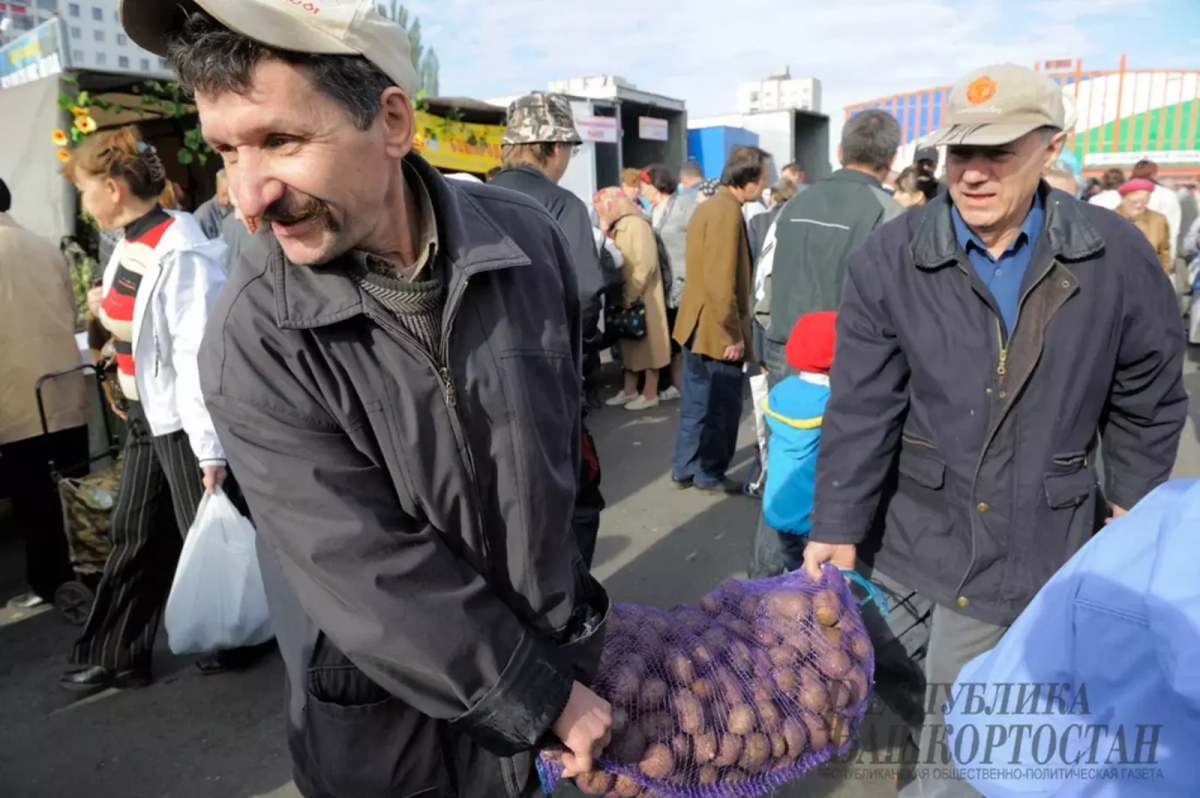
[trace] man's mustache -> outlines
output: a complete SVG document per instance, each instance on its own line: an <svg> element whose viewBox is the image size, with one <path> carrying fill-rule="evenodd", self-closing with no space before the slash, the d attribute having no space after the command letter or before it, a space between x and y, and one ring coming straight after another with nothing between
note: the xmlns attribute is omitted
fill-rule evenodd
<svg viewBox="0 0 1200 798"><path fill-rule="evenodd" d="M284 225L293 225L311 219L316 220L327 229L336 232L339 227L333 217L328 205L322 201L313 197L295 198L291 196L284 196L266 208L258 219L263 224L277 223Z"/></svg>

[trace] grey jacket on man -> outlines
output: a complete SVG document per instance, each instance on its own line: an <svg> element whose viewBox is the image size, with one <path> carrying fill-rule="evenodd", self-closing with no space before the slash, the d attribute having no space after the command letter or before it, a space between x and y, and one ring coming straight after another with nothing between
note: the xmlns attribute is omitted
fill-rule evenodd
<svg viewBox="0 0 1200 798"><path fill-rule="evenodd" d="M579 303L566 242L543 208L525 197L481 184L447 181L416 156L409 156L433 199L440 240L435 260L447 283L440 371L408 338L388 312L346 275L341 258L317 268L293 266L270 235L254 237L243 254L211 319L202 359L204 396L255 519L275 630L286 662L290 694L289 737L298 787L309 798L421 795L519 798L539 790L531 759L565 706L573 681L589 681L598 662L608 598L584 568L570 531L580 447Z"/></svg>
<svg viewBox="0 0 1200 798"><path fill-rule="evenodd" d="M757 297L756 314L769 342L783 346L799 317L811 312L836 310L841 298L848 256L881 224L903 213L903 207L886 193L875 177L854 169L842 169L787 201L763 241L757 283L761 289Z"/></svg>
<svg viewBox="0 0 1200 798"><path fill-rule="evenodd" d="M223 223L230 217L235 215L231 206L222 207L218 202L218 198L214 196L197 207L193 214L199 223L206 237L211 240L220 237Z"/></svg>
<svg viewBox="0 0 1200 798"><path fill-rule="evenodd" d="M603 268L594 240L588 208L575 194L551 181L545 173L530 165L520 165L504 169L492 180L492 185L512 190L533 198L544 207L558 224L566 238L578 285L582 310L583 351L591 351L600 347L601 336L598 327L605 290L622 283L622 275Z"/></svg>
<svg viewBox="0 0 1200 798"><path fill-rule="evenodd" d="M671 280L671 285L666 287L666 303L669 308L677 309L680 304L686 280L687 259L686 255L687 235L687 227L697 206L698 193L674 194L666 202L661 212L652 211L652 225L661 240L669 261Z"/></svg>
<svg viewBox="0 0 1200 798"><path fill-rule="evenodd" d="M1019 314L1009 341L1003 339L1000 311L957 242L947 195L878 229L850 259L844 296L838 312L836 352L821 437L811 538L815 542L858 544L860 557L918 594L982 622L1008 626L1056 571L1089 540L1104 518L1094 468L1097 438L1102 438L1108 500L1127 510L1170 476L1189 403L1182 381L1183 341L1172 288L1144 235L1119 216L1041 184L1046 217L1024 280Z"/></svg>

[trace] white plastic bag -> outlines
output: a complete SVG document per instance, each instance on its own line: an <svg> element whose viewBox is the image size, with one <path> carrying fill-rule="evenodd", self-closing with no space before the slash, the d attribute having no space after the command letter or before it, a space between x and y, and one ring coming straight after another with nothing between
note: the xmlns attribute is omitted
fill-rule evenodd
<svg viewBox="0 0 1200 798"><path fill-rule="evenodd" d="M164 619L170 648L176 654L205 653L261 644L270 640L273 635L263 584L256 553L255 530L249 520L240 514L226 495L219 489L214 493L204 495L184 545L165 611Z"/></svg>

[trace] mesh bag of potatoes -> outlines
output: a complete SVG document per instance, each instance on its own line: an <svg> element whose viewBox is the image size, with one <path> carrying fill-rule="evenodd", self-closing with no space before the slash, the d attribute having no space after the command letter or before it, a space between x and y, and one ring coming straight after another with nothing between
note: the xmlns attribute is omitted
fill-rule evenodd
<svg viewBox="0 0 1200 798"><path fill-rule="evenodd" d="M619 798L721 798L763 795L850 748L869 703L875 657L855 599L838 569L827 565L820 582L813 583L802 571L767 580L725 582L696 605L685 605L666 611L634 605L615 605L610 615L604 651L593 689L613 706L612 741L589 774L574 779L583 794ZM546 793L555 788L563 767L558 752L547 750L537 760Z"/></svg>

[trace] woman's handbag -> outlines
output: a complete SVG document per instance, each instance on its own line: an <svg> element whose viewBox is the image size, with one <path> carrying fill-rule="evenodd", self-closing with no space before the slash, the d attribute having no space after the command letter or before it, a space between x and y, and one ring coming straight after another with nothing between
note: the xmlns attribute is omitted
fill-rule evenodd
<svg viewBox="0 0 1200 798"><path fill-rule="evenodd" d="M618 338L637 340L644 338L647 334L646 308L641 299L637 299L630 307L611 307L607 308L605 323L607 329L616 334Z"/></svg>

